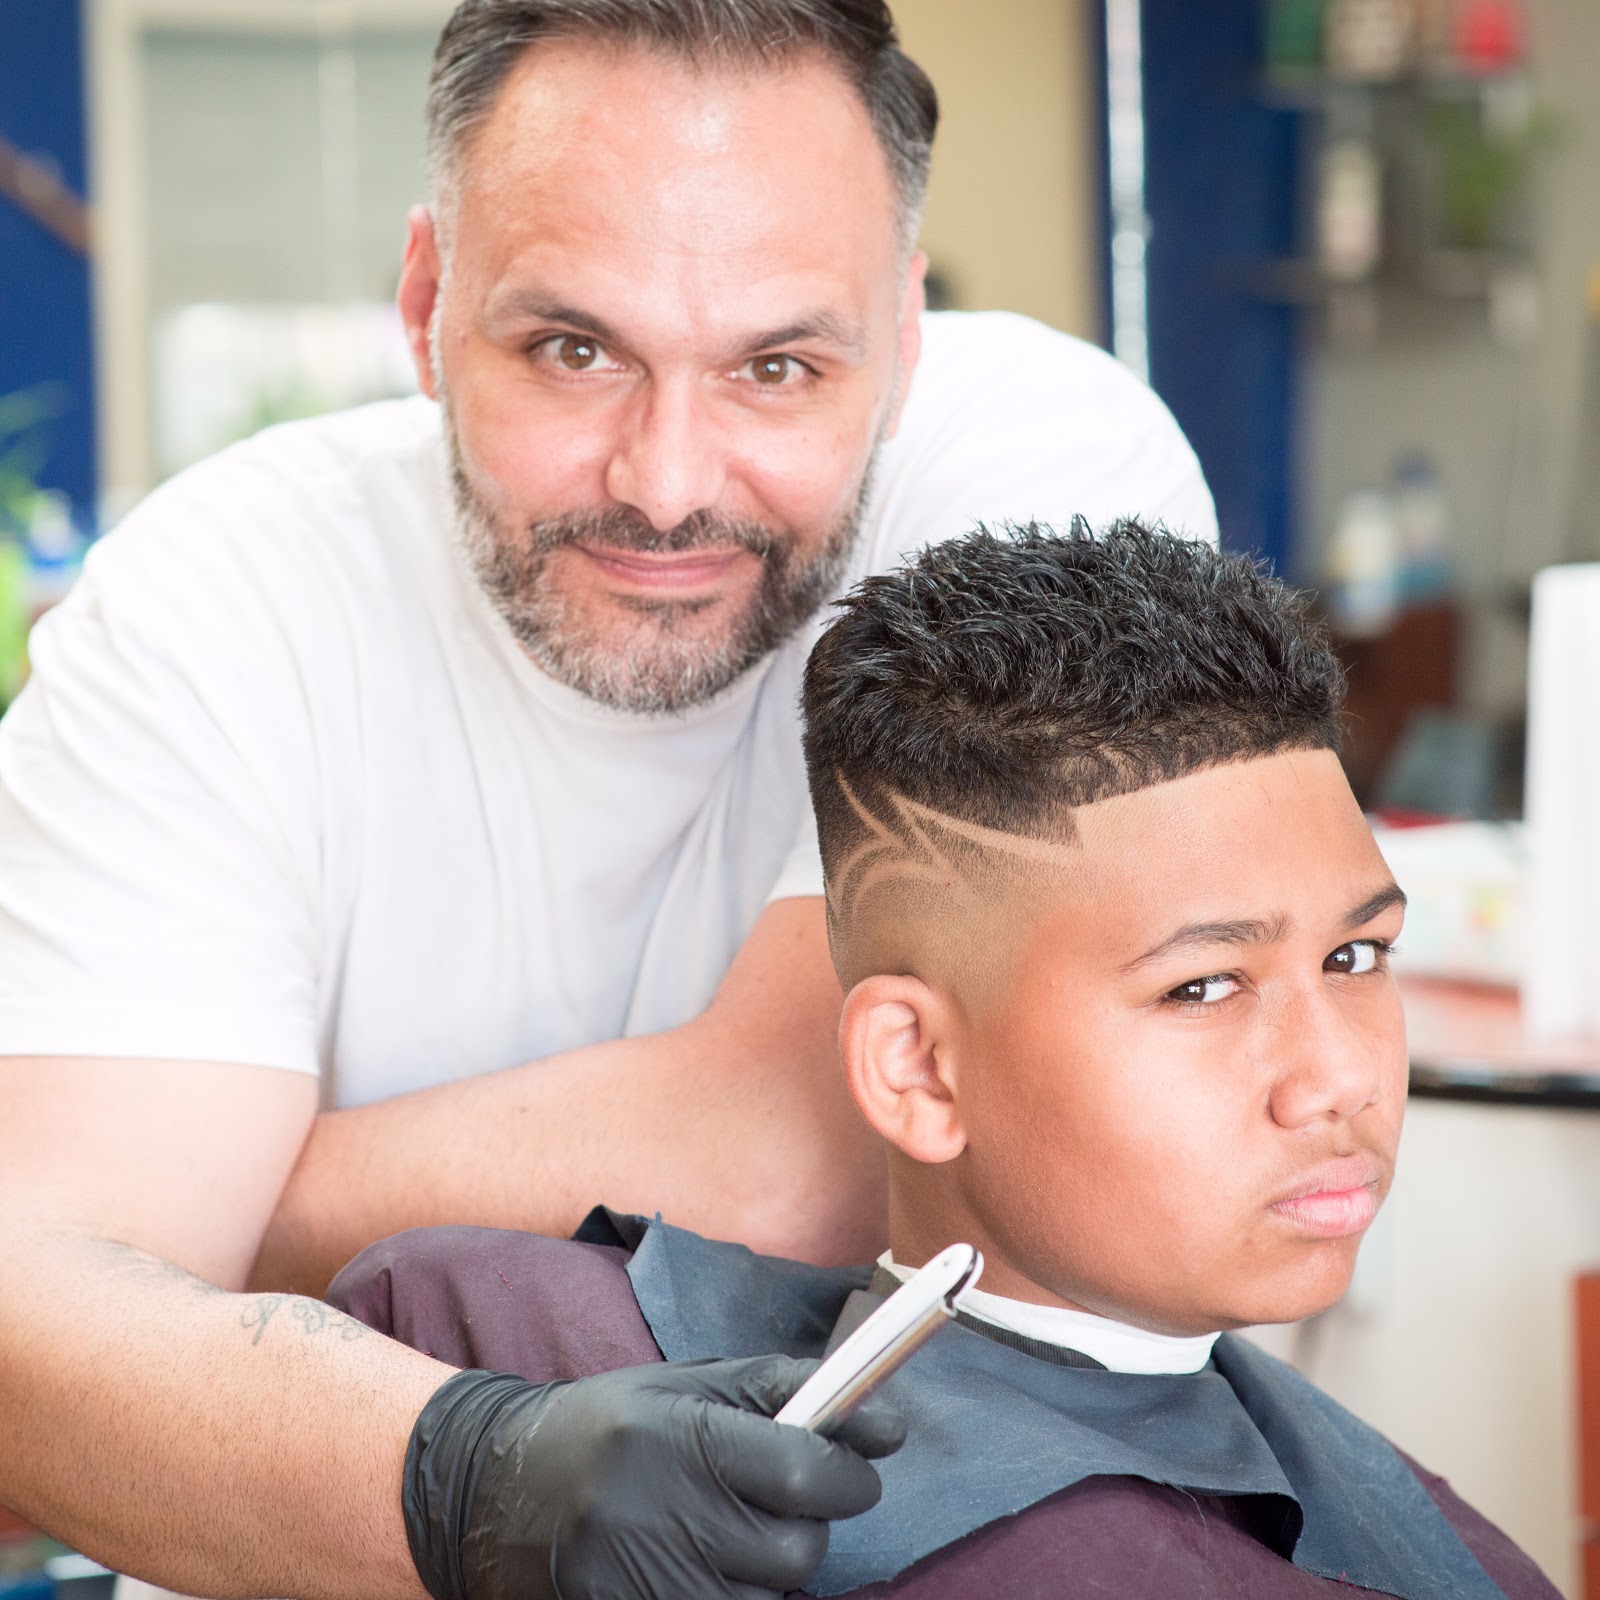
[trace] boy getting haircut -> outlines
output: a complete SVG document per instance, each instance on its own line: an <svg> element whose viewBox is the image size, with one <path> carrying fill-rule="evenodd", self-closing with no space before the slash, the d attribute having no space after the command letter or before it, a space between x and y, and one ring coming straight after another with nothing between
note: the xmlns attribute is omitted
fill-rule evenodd
<svg viewBox="0 0 1600 1600"><path fill-rule="evenodd" d="M866 929L886 921L909 933L908 917L872 907L881 892L921 889L925 906L970 876L1069 863L1076 808L1211 767L1291 749L1339 749L1342 673L1305 600L1245 559L1124 521L1096 538L1080 519L1066 535L1035 525L974 533L916 554L897 572L869 578L848 594L809 658L804 682L805 750L823 860L835 957L848 988Z"/></svg>
<svg viewBox="0 0 1600 1600"><path fill-rule="evenodd" d="M1303 598L1249 562L1127 521L1107 530L977 529L853 590L816 645L804 680L805 748L825 870L831 947L844 989L840 1057L859 1112L885 1143L889 1248L876 1262L842 1269L775 1260L671 1226L597 1209L572 1243L486 1229L427 1229L372 1247L342 1272L330 1296L355 1315L449 1360L551 1382L658 1360L823 1354L917 1267L958 1239L984 1251L981 1286L885 1389L908 1422L905 1446L876 1465L884 1496L868 1513L832 1524L828 1552L805 1594L1039 1600L1083 1592L1146 1600L1196 1594L1279 1600L1368 1592L1419 1600L1553 1600L1557 1592L1525 1555L1449 1489L1295 1372L1228 1330L1314 1315L1338 1300L1392 1179L1407 1086L1403 1018L1387 958L1405 907L1337 763L1341 673Z"/></svg>

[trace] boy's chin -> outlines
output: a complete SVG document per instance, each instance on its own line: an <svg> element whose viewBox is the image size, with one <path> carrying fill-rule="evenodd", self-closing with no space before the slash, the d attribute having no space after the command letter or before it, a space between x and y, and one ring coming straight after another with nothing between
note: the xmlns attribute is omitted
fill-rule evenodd
<svg viewBox="0 0 1600 1600"><path fill-rule="evenodd" d="M1125 1311L1121 1319L1157 1331L1182 1335L1236 1330L1241 1328L1299 1322L1331 1309L1345 1294L1354 1270L1355 1252L1323 1252L1271 1276L1255 1276L1248 1282L1206 1284L1205 1303L1169 1303Z"/></svg>
<svg viewBox="0 0 1600 1600"><path fill-rule="evenodd" d="M1228 1308L1230 1315L1227 1321L1217 1325L1227 1328L1295 1323L1320 1314L1332 1308L1346 1294L1352 1274L1354 1259L1353 1254L1347 1262L1327 1264L1328 1270L1309 1275L1296 1274L1291 1281L1262 1286L1254 1292L1236 1297Z"/></svg>

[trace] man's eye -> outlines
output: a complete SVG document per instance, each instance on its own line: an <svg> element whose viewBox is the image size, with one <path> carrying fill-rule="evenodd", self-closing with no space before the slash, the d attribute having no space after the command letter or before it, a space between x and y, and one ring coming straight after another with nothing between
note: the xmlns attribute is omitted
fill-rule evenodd
<svg viewBox="0 0 1600 1600"><path fill-rule="evenodd" d="M1238 980L1228 975L1213 975L1183 983L1167 993L1165 999L1179 1004L1194 1005L1204 1005L1215 1004L1237 992L1239 987Z"/></svg>
<svg viewBox="0 0 1600 1600"><path fill-rule="evenodd" d="M1384 964L1392 946L1380 940L1359 940L1339 947L1326 958L1323 965L1325 971L1353 975L1360 975L1379 970Z"/></svg>
<svg viewBox="0 0 1600 1600"><path fill-rule="evenodd" d="M566 370L573 372L591 372L599 370L616 370L621 364L608 356L603 346L592 338L576 335L558 335L541 340L533 347L534 353L554 361Z"/></svg>
<svg viewBox="0 0 1600 1600"><path fill-rule="evenodd" d="M761 386L772 387L784 386L797 382L809 371L801 362L788 355L771 355L756 358L746 363L739 373Z"/></svg>

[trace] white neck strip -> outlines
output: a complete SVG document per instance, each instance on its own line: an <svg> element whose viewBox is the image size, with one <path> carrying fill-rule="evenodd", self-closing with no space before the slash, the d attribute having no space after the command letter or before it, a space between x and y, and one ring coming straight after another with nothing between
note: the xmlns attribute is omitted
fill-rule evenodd
<svg viewBox="0 0 1600 1600"><path fill-rule="evenodd" d="M973 1290L962 1296L960 1309L973 1317L1019 1335L1090 1356L1112 1371L1131 1374L1174 1374L1198 1372L1209 1362L1217 1333L1188 1337L1167 1336L1080 1310L1043 1306ZM917 1270L899 1265L887 1251L877 1263L903 1283Z"/></svg>

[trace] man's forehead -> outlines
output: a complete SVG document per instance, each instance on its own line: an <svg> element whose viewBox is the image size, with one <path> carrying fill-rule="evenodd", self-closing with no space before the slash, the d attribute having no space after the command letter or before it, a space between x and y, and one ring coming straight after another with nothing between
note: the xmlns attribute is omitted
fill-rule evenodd
<svg viewBox="0 0 1600 1600"><path fill-rule="evenodd" d="M836 344L864 346L869 329L881 340L896 320L903 263L895 190L886 161L855 91L829 63L801 60L781 70L732 73L690 68L667 57L556 44L530 50L461 168L447 233L452 276L485 317L499 320L490 337L518 330L506 317L542 300L583 314L569 326L599 334L598 322L623 335L623 347L654 356L678 347L716 356L753 353L761 336L831 319Z"/></svg>
<svg viewBox="0 0 1600 1600"><path fill-rule="evenodd" d="M459 176L462 186L504 200L509 189L547 191L577 179L587 183L598 206L617 195L653 209L705 205L719 188L725 201L748 204L763 181L800 193L834 186L842 206L874 198L893 216L895 187L860 95L838 67L816 51L769 63L692 63L663 52L557 39L531 47L510 73L488 117L466 149Z"/></svg>

